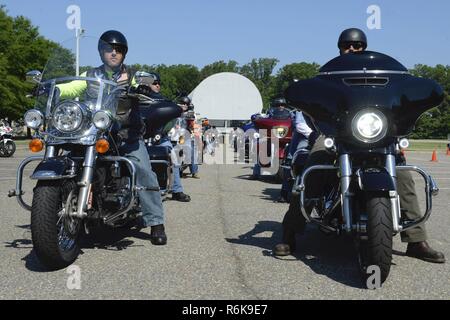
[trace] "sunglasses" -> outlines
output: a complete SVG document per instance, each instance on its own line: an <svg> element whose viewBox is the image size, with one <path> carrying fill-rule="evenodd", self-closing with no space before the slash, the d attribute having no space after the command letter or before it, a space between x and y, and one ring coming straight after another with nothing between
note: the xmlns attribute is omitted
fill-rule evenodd
<svg viewBox="0 0 450 320"><path fill-rule="evenodd" d="M351 48L349 47L353 47L354 49L358 50L364 47L364 44L361 42L345 42L341 45L341 49L346 50Z"/></svg>
<svg viewBox="0 0 450 320"><path fill-rule="evenodd" d="M155 81L155 83L154 81L152 85L161 85L159 81Z"/></svg>
<svg viewBox="0 0 450 320"><path fill-rule="evenodd" d="M107 53L112 53L115 49L116 53L123 54L125 52L125 48L123 46L115 45L104 45L102 48L103 51Z"/></svg>

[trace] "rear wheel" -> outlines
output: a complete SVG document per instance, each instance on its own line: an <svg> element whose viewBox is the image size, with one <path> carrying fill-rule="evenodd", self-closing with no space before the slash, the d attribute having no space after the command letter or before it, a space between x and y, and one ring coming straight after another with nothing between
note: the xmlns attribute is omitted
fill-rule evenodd
<svg viewBox="0 0 450 320"><path fill-rule="evenodd" d="M78 189L74 180L68 181L39 181L34 191L31 216L31 226L32 238L34 249L38 258L42 264L51 270L55 270L64 268L74 262L80 252L79 239L83 229L82 227L83 223L80 219L70 216L69 213L76 211L77 207Z"/></svg>
<svg viewBox="0 0 450 320"><path fill-rule="evenodd" d="M363 279L368 286L368 279L373 275L377 268L373 268L374 266L379 268L380 284L384 283L389 274L392 260L393 232L393 225L390 201L388 197L384 195L368 195L366 204L367 218L367 228L366 232L359 241L358 256L359 254L359 264Z"/></svg>

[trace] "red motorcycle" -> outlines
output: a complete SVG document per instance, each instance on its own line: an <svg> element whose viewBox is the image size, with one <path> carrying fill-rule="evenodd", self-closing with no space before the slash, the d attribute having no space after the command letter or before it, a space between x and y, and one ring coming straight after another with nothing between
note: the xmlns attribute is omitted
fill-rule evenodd
<svg viewBox="0 0 450 320"><path fill-rule="evenodd" d="M282 173L283 171L281 165L286 155L285 149L292 139L292 123L291 114L289 110L285 108L273 108L268 112L269 116L259 118L254 121L255 126L259 133L258 150L258 163L263 168L271 167L272 168L276 167L277 169L276 175L278 179L282 180ZM278 139L278 146L275 144ZM264 158L260 158L262 154ZM267 152L264 154L264 149Z"/></svg>

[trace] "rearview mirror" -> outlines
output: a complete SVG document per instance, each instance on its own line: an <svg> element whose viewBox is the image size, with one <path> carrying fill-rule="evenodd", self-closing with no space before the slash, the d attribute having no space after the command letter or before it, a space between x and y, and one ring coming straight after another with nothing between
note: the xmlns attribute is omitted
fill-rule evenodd
<svg viewBox="0 0 450 320"><path fill-rule="evenodd" d="M38 84L41 82L42 78L42 74L40 71L34 70L26 73L26 81L30 83L37 84Z"/></svg>

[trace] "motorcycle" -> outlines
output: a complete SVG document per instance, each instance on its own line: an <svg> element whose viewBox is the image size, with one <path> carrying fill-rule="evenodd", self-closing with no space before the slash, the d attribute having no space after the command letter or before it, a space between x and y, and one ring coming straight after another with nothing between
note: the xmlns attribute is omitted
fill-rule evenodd
<svg viewBox="0 0 450 320"><path fill-rule="evenodd" d="M31 212L31 231L34 250L38 258L47 269L54 270L63 268L74 262L80 253L80 241L84 234L89 234L95 227L102 226L114 228L133 226L141 213L138 191L144 188L136 184L136 169L132 161L126 157L120 156L118 148L120 138L117 134L119 124L115 115L126 114L137 104L146 104L150 99L143 95L124 91L115 83L99 77L79 77L64 73L73 70L74 61L66 53L59 50L48 62L43 73L36 71L27 73L27 80L38 84L35 108L26 112L24 119L26 126L36 131L29 145L32 152L46 151L44 156L33 156L22 161L18 168L16 188L9 192L9 197L16 197L20 206ZM29 163L39 162L31 177L38 181L33 191L32 204L27 204L23 198L22 182L24 170ZM83 94L73 99L64 99L58 95L60 85L74 83L85 84L87 88ZM158 121L174 111L181 112L180 108L175 104L151 107L147 122ZM158 186L144 189L153 192L161 192ZM136 81L141 77L144 84L146 77L136 74Z"/></svg>
<svg viewBox="0 0 450 320"><path fill-rule="evenodd" d="M330 61L322 67L317 77L296 82L286 89L285 95L290 104L309 115L314 121L314 125L325 137L322 143L336 161L334 165L317 165L306 168L296 179L293 190L297 200L290 206L307 221L318 225L323 232L350 235L354 240L358 254L359 268L365 284L371 275L372 266L379 268L381 285L387 278L391 267L393 236L428 221L432 210L432 197L438 194L439 189L431 176L419 167L396 162L398 154L409 145L407 138L419 116L427 110L440 104L444 97L442 88L435 81L412 76L405 67L393 58L378 52L365 51L360 53L342 55ZM408 171L418 173L425 181L426 208L423 217L413 222L402 217L396 178L399 171ZM311 174L321 174L329 172L330 182L321 193L316 195L308 193L312 178Z"/></svg>
<svg viewBox="0 0 450 320"><path fill-rule="evenodd" d="M275 163L282 164L287 154L285 150L292 138L292 123L290 111L288 109L274 108L271 117L259 117L254 120L255 128L259 133L258 138L257 151L258 149L258 161L261 167L270 167ZM270 157L270 161L263 164L259 156L260 152L260 148L267 152L267 156ZM279 165L276 174L277 179L281 181L283 177L283 169L281 165ZM278 148L274 148L272 134L278 139ZM268 133L265 137L261 136L261 129ZM276 156L277 160L274 160Z"/></svg>
<svg viewBox="0 0 450 320"><path fill-rule="evenodd" d="M14 141L12 140L14 135L13 130L10 126L8 122L4 120L0 120L0 157L12 157L16 150L16 145Z"/></svg>

